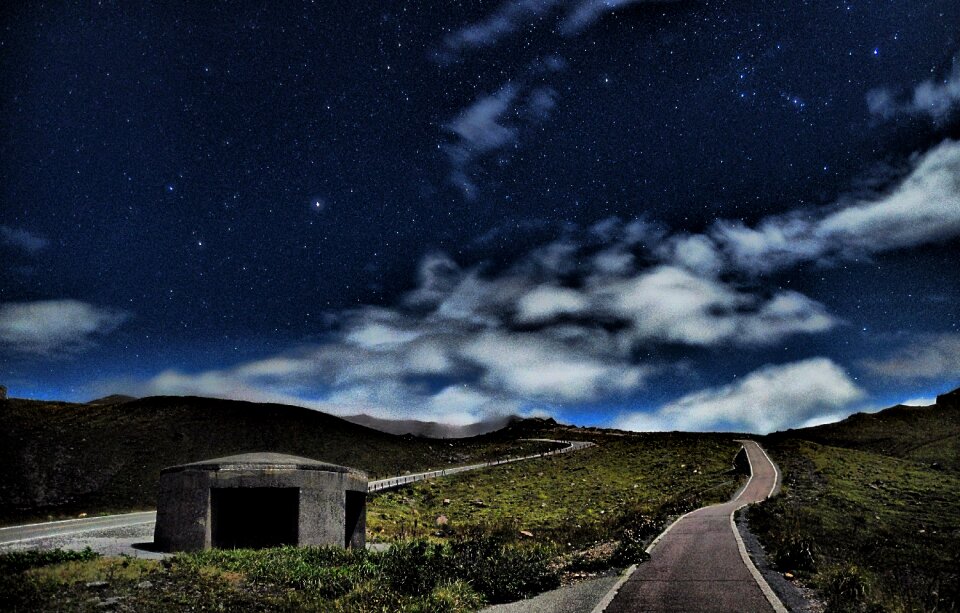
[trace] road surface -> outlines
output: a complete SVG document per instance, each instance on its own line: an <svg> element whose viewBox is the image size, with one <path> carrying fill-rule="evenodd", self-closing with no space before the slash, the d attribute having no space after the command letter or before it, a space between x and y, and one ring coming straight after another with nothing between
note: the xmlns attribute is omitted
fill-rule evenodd
<svg viewBox="0 0 960 613"><path fill-rule="evenodd" d="M736 611L741 613L786 611L751 562L733 523L733 512L746 505L764 500L774 492L778 477L777 469L763 450L754 441L742 441L750 461L752 476L742 491L730 502L704 507L683 516L663 533L648 549L651 559L639 566L594 610L609 613L642 612L727 612Z"/></svg>
<svg viewBox="0 0 960 613"><path fill-rule="evenodd" d="M128 550L134 541L144 541L144 535L152 535L156 517L156 511L141 512L39 523L0 528L0 548L47 548L51 547L80 548L88 545L108 555L122 553L136 554ZM401 486L413 482L445 476L496 465L576 451L594 445L589 442L546 439L524 439L526 440L565 443L566 447L553 451L440 470L398 476L369 482L367 491L374 492ZM116 550L111 537L112 532L130 536L120 538L130 542Z"/></svg>

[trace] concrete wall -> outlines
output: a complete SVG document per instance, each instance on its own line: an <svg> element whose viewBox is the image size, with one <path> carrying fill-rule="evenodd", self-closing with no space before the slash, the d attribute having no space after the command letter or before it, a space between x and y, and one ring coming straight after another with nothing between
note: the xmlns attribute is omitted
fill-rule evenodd
<svg viewBox="0 0 960 613"><path fill-rule="evenodd" d="M345 545L345 508L347 491L367 493L367 481L353 472L331 472L315 470L268 468L264 469L214 470L187 468L161 474L155 537L155 544L164 551L198 551L212 546L210 488L277 487L300 489L298 545ZM349 546L361 547L365 546L365 520L361 518L358 528L349 538Z"/></svg>

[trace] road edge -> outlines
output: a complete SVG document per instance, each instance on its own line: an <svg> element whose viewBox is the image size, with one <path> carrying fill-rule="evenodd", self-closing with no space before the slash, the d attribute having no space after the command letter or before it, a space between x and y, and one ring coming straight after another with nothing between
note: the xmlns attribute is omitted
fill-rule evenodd
<svg viewBox="0 0 960 613"><path fill-rule="evenodd" d="M786 608L757 568L750 557L743 540L736 526L734 517L736 512L752 503L747 502L739 505L730 512L729 523L736 540L741 559L754 579L763 594L776 613L788 613ZM754 441L743 441L753 443L762 453L775 472L774 484L765 498L769 499L779 487L780 477L779 469L762 447ZM751 481L754 474L753 464L748 452L747 457L751 472Z"/></svg>

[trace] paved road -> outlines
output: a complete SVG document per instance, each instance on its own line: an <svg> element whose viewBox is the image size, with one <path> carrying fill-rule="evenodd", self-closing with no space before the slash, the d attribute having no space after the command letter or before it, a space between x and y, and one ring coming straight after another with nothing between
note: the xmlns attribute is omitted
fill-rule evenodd
<svg viewBox="0 0 960 613"><path fill-rule="evenodd" d="M68 536L82 533L117 529L146 524L154 524L157 516L155 511L141 512L40 523L0 528L0 545L32 540Z"/></svg>
<svg viewBox="0 0 960 613"><path fill-rule="evenodd" d="M89 544L95 549L99 550L100 541L110 542L110 533L137 527L136 531L130 533L140 535L139 541L143 541L142 534L146 532L152 533L156 517L156 511L123 514L40 523L0 528L0 548L13 546L30 547L46 547L48 540L51 546L73 548L72 540L82 544L80 548ZM440 477L496 465L576 451L594 445L594 443L578 441L564 441L549 439L527 439L525 440L565 443L566 447L553 451L471 465L399 476L393 478L369 481L368 491L373 492L389 489L422 480ZM85 536L103 537L93 542ZM114 554L112 547L104 550ZM74 535L82 535L74 539Z"/></svg>
<svg viewBox="0 0 960 613"><path fill-rule="evenodd" d="M730 502L701 508L682 517L665 532L650 548L651 559L638 567L621 586L606 608L597 607L606 613L645 612L769 612L785 610L750 561L732 521L732 514L742 506L767 499L775 489L778 476L777 469L758 445L752 441L743 441L752 468L752 476L745 488Z"/></svg>

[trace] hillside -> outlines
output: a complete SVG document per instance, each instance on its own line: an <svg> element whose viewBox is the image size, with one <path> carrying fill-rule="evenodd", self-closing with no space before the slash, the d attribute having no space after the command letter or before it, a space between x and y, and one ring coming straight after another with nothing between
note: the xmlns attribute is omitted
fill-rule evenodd
<svg viewBox="0 0 960 613"><path fill-rule="evenodd" d="M269 451L299 455L364 469L373 478L421 469L473 462L528 451L543 444L514 442L518 437L507 431L463 440L437 440L387 434L323 413L300 407L192 397L153 397L118 403L79 404L11 399L0 401L0 461L5 468L0 473L0 522L108 511L151 508L155 503L157 481L161 468L182 463L246 452Z"/></svg>
<svg viewBox="0 0 960 613"><path fill-rule="evenodd" d="M933 463L952 470L960 470L960 389L938 396L936 404L925 407L918 407L898 405L872 414L858 413L836 423L796 430L789 430L768 436L773 441L801 439L831 446L871 452L894 457Z"/></svg>
<svg viewBox="0 0 960 613"><path fill-rule="evenodd" d="M831 611L955 611L960 598L958 578L960 539L955 520L960 514L960 390L939 396L935 405L924 407L897 406L872 414L857 414L834 424L777 433L766 437L764 445L783 473L783 494L748 510L751 528L757 533L776 569L818 590Z"/></svg>

